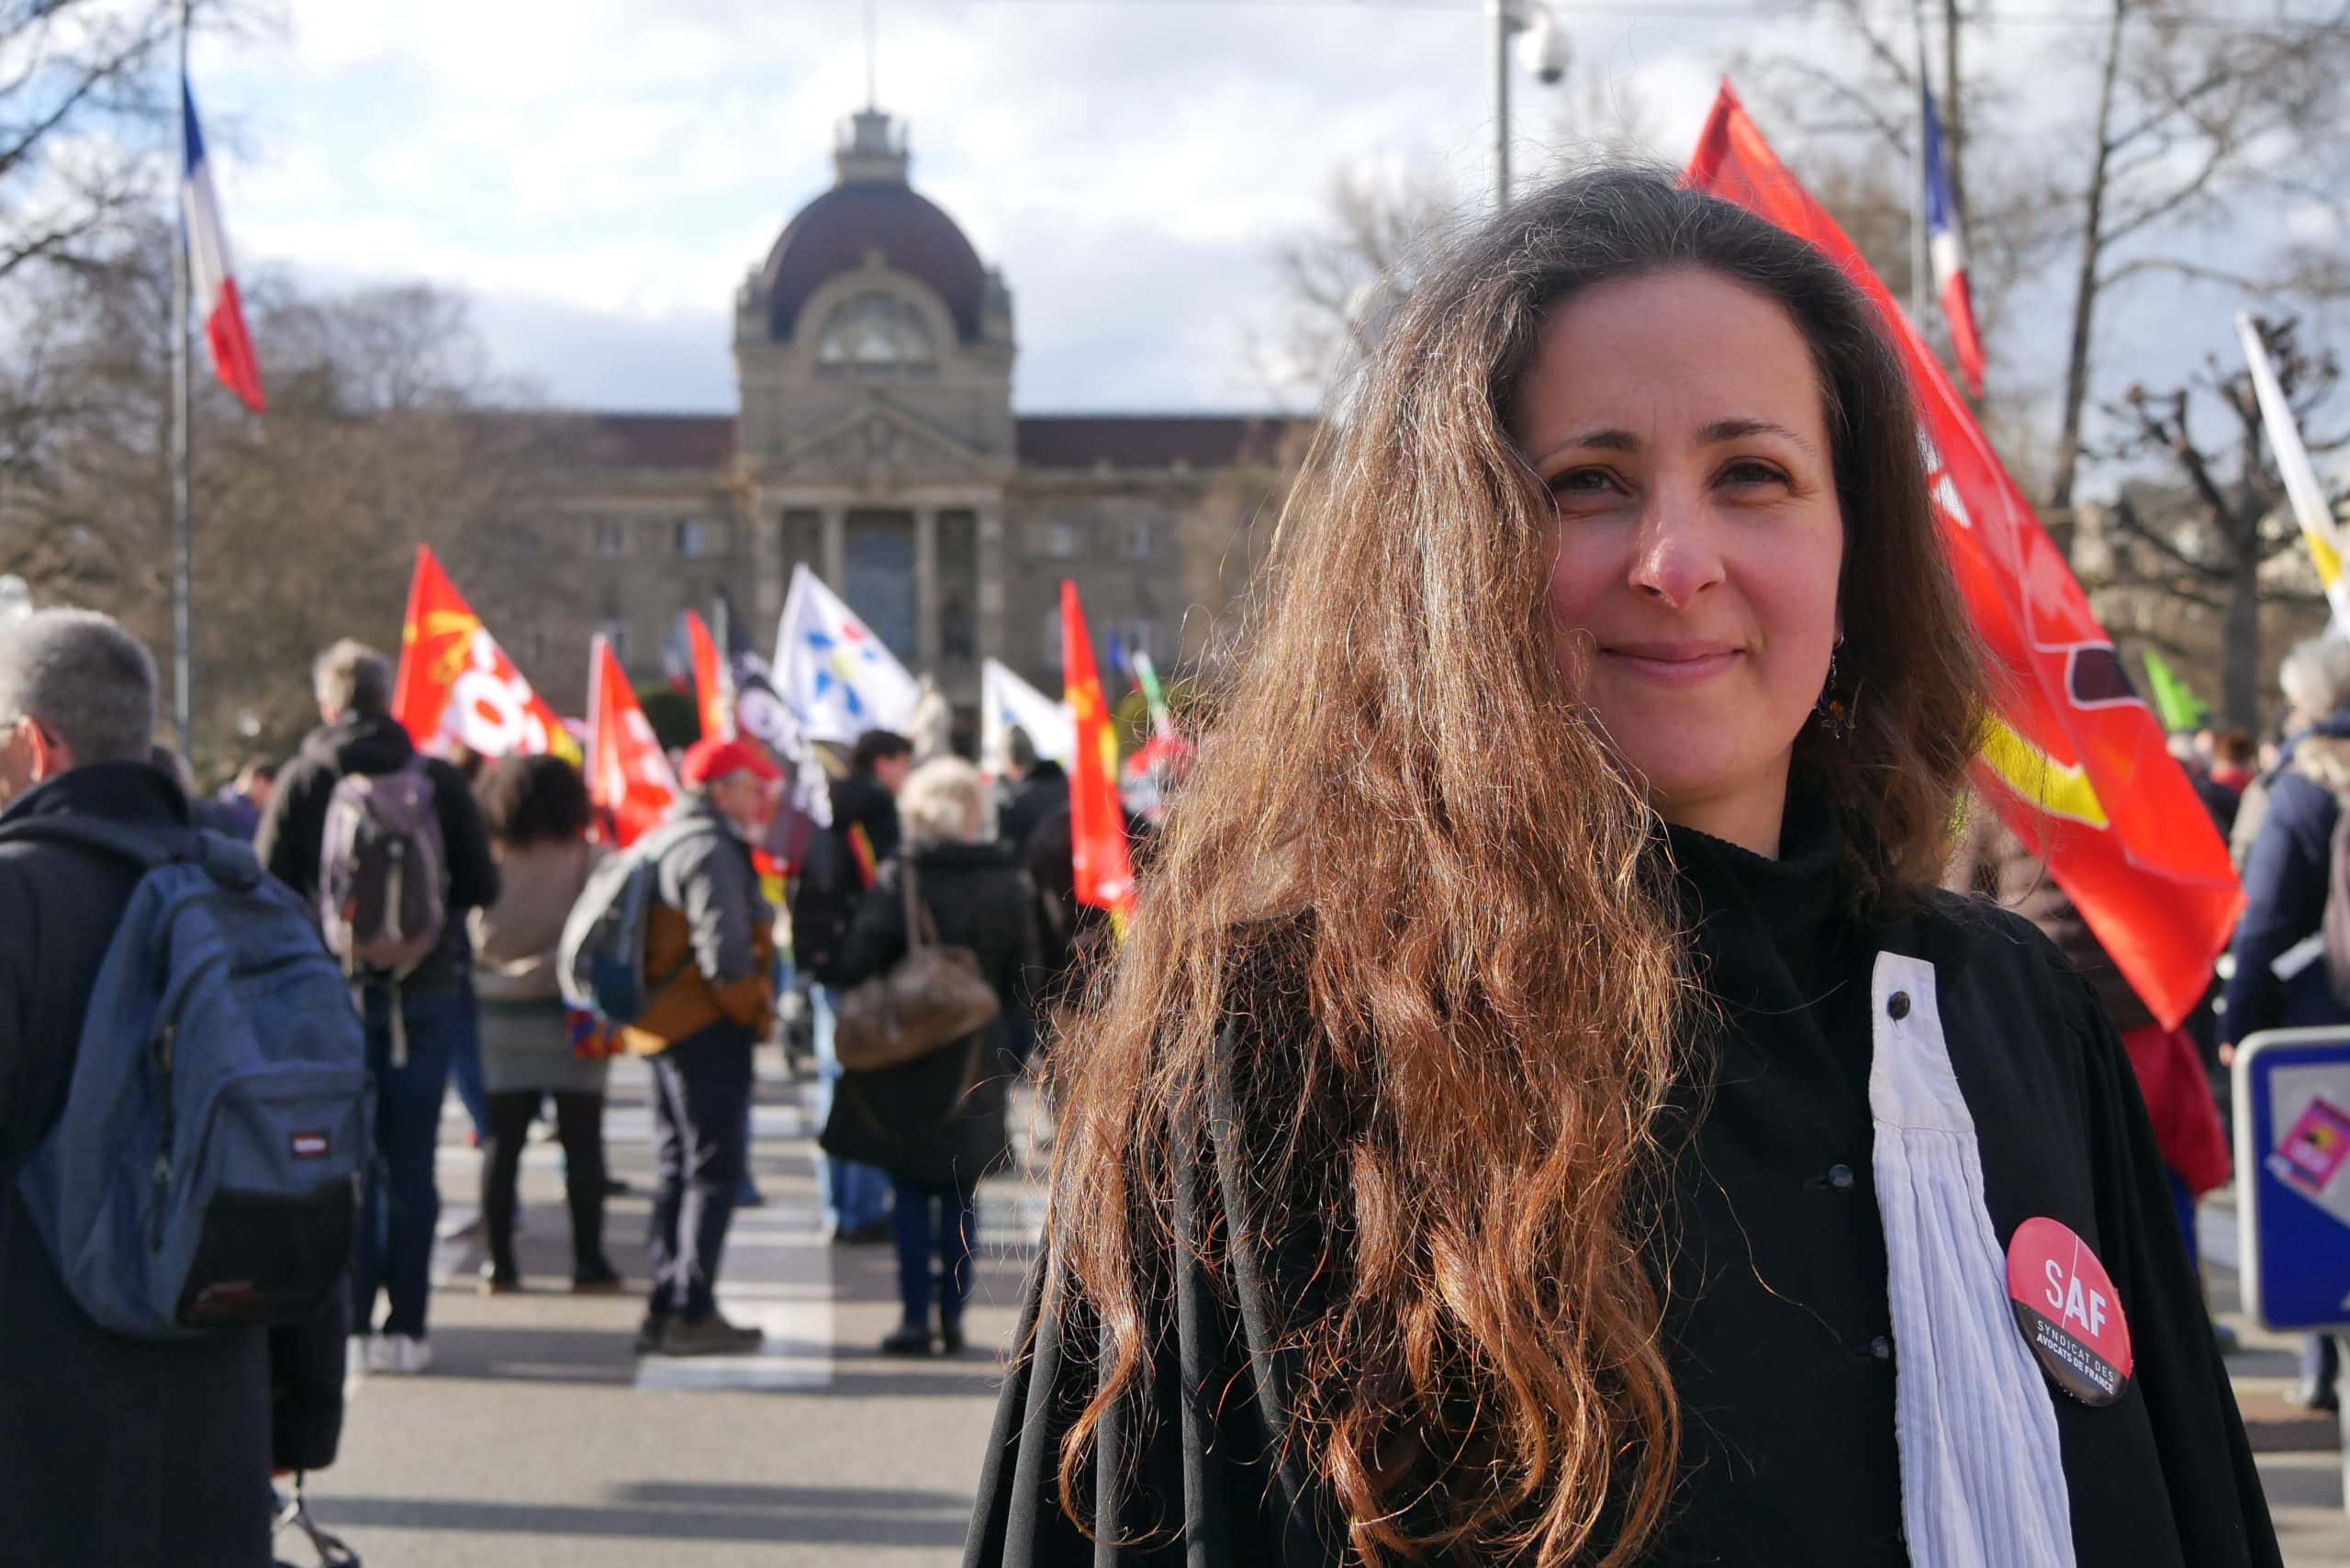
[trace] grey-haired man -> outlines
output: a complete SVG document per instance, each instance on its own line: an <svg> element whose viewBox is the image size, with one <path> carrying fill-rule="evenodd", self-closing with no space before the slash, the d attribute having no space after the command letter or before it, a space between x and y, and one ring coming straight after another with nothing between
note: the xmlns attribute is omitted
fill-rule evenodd
<svg viewBox="0 0 2350 1568"><path fill-rule="evenodd" d="M262 1568L270 1562L271 1466L315 1468L331 1461L341 1420L342 1317L338 1302L310 1331L225 1331L177 1342L129 1339L99 1327L70 1296L15 1191L16 1172L62 1116L97 972L140 873L129 862L51 840L0 839L0 1510L6 1561L153 1568L196 1562ZM50 610L0 622L0 830L53 814L79 814L166 833L189 826L189 805L177 782L150 764L156 679L148 652L109 618L79 610ZM280 1390L273 1421L273 1363Z"/></svg>

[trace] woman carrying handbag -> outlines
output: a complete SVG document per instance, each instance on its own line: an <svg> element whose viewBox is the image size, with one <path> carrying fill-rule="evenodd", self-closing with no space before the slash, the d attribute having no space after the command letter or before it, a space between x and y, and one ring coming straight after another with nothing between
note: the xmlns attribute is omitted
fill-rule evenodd
<svg viewBox="0 0 2350 1568"><path fill-rule="evenodd" d="M1010 1160L1006 1090L1016 1071L1014 1020L1027 1005L1021 979L1036 956L1031 890L1007 846L996 841L986 790L975 767L958 758L943 757L916 768L897 798L905 843L865 897L845 944L838 972L845 997L839 1045L846 1073L821 1139L827 1155L878 1166L890 1176L904 1318L880 1347L887 1354L921 1355L963 1349L962 1313L970 1293L977 1229L977 1184ZM924 999L905 992L921 977L949 991L967 991L973 971L994 996L994 1014L972 1031L933 1044L920 1029ZM895 1060L860 1069L856 1045L872 1036L870 1060Z"/></svg>

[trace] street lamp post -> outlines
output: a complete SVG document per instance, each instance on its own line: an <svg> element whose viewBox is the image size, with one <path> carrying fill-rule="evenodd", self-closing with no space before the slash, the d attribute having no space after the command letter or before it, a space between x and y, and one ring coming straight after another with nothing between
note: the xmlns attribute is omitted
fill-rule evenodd
<svg viewBox="0 0 2350 1568"><path fill-rule="evenodd" d="M1509 49L1513 36L1518 39L1522 63L1540 83L1551 86L1564 78L1569 58L1566 38L1545 0L1487 0L1492 25L1490 51L1494 97L1494 139L1492 155L1493 188L1496 211L1507 206L1511 188L1511 108Z"/></svg>

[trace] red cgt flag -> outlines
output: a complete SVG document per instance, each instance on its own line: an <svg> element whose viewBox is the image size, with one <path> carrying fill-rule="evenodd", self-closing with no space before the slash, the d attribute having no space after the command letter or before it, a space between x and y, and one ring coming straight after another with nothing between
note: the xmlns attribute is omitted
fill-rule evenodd
<svg viewBox="0 0 2350 1568"><path fill-rule="evenodd" d="M627 846L666 815L677 794L677 787L666 758L608 640L598 634L591 651L590 734L587 769L590 798L619 846Z"/></svg>
<svg viewBox="0 0 2350 1568"><path fill-rule="evenodd" d="M1064 580L1061 609L1065 695L1074 715L1076 737L1071 798L1071 823L1076 898L1082 903L1109 910L1121 935L1133 906L1135 890L1129 848L1116 788L1118 759L1117 748L1076 585Z"/></svg>
<svg viewBox="0 0 2350 1568"><path fill-rule="evenodd" d="M554 753L577 764L581 751L557 716L533 690L446 576L429 546L420 546L403 628L401 655L394 699L394 713L422 751L442 756L460 743L479 756L496 757L514 753Z"/></svg>
<svg viewBox="0 0 2350 1568"><path fill-rule="evenodd" d="M690 651L696 707L702 734L706 737L728 737L733 734L732 704L724 666L710 627L697 611L688 610L683 617Z"/></svg>
<svg viewBox="0 0 2350 1568"><path fill-rule="evenodd" d="M1939 521L1959 584L2000 679L2000 706L1975 769L1976 782L2010 826L2040 854L2142 1000L2166 1027L2176 1027L2205 994L2244 902L2223 843L2126 674L2067 565L1930 352L1846 235L1781 163L1725 81L1684 176L1685 184L1741 205L1818 246L1869 296L1911 375Z"/></svg>

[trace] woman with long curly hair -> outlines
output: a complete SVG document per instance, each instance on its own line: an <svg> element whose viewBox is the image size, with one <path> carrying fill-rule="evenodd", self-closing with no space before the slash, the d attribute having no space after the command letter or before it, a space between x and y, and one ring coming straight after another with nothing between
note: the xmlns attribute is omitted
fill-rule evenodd
<svg viewBox="0 0 2350 1568"><path fill-rule="evenodd" d="M1055 1048L1059 1142L1044 1260L990 1453L967 1562L977 1568L1075 1564L1594 1563L2241 1564L2278 1557L2122 1051L2086 986L2026 924L1932 888L1986 708L1986 673L1939 544L1906 381L1862 295L1811 248L1741 210L1641 171L1579 175L1509 208L1441 258L1407 301L1302 480L1266 571L1262 619L1142 891L1130 940Z"/></svg>

